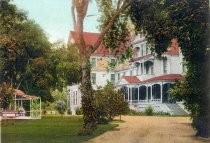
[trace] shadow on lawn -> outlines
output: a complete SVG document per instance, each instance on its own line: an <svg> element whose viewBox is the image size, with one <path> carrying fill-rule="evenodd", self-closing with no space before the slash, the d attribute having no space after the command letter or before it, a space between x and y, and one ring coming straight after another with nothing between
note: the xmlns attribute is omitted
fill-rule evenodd
<svg viewBox="0 0 210 143"><path fill-rule="evenodd" d="M106 132L107 131L112 130L116 127L119 125L116 123L112 123L105 125L99 125L92 135L88 136L79 136L77 135L82 126L82 116L66 116L62 117L58 116L45 116L41 118L43 119L37 120L6 120L2 121L2 143L68 143L79 143L87 141L100 135Z"/></svg>

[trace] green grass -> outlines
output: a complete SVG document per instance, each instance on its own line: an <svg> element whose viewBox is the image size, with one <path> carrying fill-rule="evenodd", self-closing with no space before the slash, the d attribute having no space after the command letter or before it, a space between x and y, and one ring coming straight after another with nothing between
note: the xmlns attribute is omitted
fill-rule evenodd
<svg viewBox="0 0 210 143"><path fill-rule="evenodd" d="M52 116L41 117L43 118L40 120L10 120L2 121L2 143L78 143L86 141L95 137L109 130L111 130L115 127L118 126L117 124L99 125L95 132L90 136L78 136L77 134L80 129L81 129L82 125L82 117L80 116L66 116L62 117L58 116L57 117L53 116Z"/></svg>

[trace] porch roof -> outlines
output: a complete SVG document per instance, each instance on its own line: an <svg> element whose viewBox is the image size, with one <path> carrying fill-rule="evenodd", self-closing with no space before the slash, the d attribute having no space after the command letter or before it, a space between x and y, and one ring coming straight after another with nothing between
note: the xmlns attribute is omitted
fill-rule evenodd
<svg viewBox="0 0 210 143"><path fill-rule="evenodd" d="M129 83L137 83L141 82L140 79L137 78L137 76L123 76L124 79Z"/></svg>
<svg viewBox="0 0 210 143"><path fill-rule="evenodd" d="M17 97L18 97L30 100L31 99L39 99L40 97L29 95L25 94L23 91L16 89L15 88L14 93L16 96Z"/></svg>
<svg viewBox="0 0 210 143"><path fill-rule="evenodd" d="M134 85L135 83L135 85L148 83L152 83L162 81L169 81L173 82L177 80L183 80L184 78L184 76L180 74L166 74L168 75L163 75L154 77L146 80L141 81L137 76L123 76L121 81L117 84L120 85L130 84Z"/></svg>
<svg viewBox="0 0 210 143"><path fill-rule="evenodd" d="M165 80L169 81L182 80L184 79L184 76L180 74L167 74L169 75L164 75L151 78L144 81L142 82L152 82Z"/></svg>

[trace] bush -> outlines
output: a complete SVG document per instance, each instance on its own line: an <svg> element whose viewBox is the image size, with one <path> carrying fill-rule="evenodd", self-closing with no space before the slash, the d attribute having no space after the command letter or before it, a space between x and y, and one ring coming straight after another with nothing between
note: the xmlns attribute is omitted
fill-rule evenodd
<svg viewBox="0 0 210 143"><path fill-rule="evenodd" d="M145 114L148 116L152 116L154 113L154 111L151 105L149 105L149 106L145 108Z"/></svg>
<svg viewBox="0 0 210 143"><path fill-rule="evenodd" d="M157 112L155 112L155 115L160 115L163 116L161 115L166 116L164 115L170 116L170 113L161 111Z"/></svg>
<svg viewBox="0 0 210 143"><path fill-rule="evenodd" d="M67 113L68 115L72 115L72 113L71 109L67 109Z"/></svg>
<svg viewBox="0 0 210 143"><path fill-rule="evenodd" d="M65 113L66 109L66 105L64 101L63 101L60 100L56 102L56 107L55 107L59 114L63 115Z"/></svg>
<svg viewBox="0 0 210 143"><path fill-rule="evenodd" d="M81 136L92 135L93 133L93 129L89 128L83 128L79 130L78 135Z"/></svg>
<svg viewBox="0 0 210 143"><path fill-rule="evenodd" d="M96 105L96 110L98 121L102 119L103 121L103 118L108 118L106 119L112 120L114 116L127 114L129 109L128 104L126 101L125 103L122 93L119 92L115 90L115 88L113 84L108 82L108 84L102 89L100 89L94 92L95 101Z"/></svg>
<svg viewBox="0 0 210 143"><path fill-rule="evenodd" d="M82 108L80 107L78 107L75 112L77 116L78 115L82 115L83 113Z"/></svg>
<svg viewBox="0 0 210 143"><path fill-rule="evenodd" d="M146 114L143 112L139 112L132 109L129 109L128 115L135 116L142 116Z"/></svg>

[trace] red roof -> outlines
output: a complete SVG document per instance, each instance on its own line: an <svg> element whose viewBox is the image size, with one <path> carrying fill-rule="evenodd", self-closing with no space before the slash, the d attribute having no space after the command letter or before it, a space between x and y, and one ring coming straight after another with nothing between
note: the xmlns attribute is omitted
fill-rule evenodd
<svg viewBox="0 0 210 143"><path fill-rule="evenodd" d="M137 83L142 82L135 76L123 76L124 79L129 83Z"/></svg>
<svg viewBox="0 0 210 143"><path fill-rule="evenodd" d="M124 46L119 47L115 52L111 51L108 47L107 49L102 43L95 51L93 54L101 54L106 55L110 54L114 55L114 54L118 55L123 53L125 51L126 47ZM86 46L94 45L97 40L99 36L99 33L83 32L83 36L86 44ZM68 39L69 44L71 44L71 40L74 40L74 43L77 43L77 37L75 32L74 31L70 31L69 40Z"/></svg>
<svg viewBox="0 0 210 143"><path fill-rule="evenodd" d="M183 80L184 78L185 77L179 74L167 74L169 75L164 75L155 77L142 81L138 78L136 77L138 76L124 76L121 78L125 79L128 83L140 83L138 84L143 83L149 82L164 81L170 81Z"/></svg>
<svg viewBox="0 0 210 143"><path fill-rule="evenodd" d="M86 44L86 46L94 45L97 40L99 36L99 33L83 32L83 36ZM96 50L94 53L95 54L111 54L110 50L103 45L101 44ZM76 44L77 42L77 37L75 32L74 31L70 31L69 40L69 44L71 41L72 38Z"/></svg>
<svg viewBox="0 0 210 143"><path fill-rule="evenodd" d="M185 77L179 74L167 74L169 75L156 76L158 77L151 78L144 81L142 82L149 82L160 81L165 80L172 81L179 80L183 80L184 78Z"/></svg>
<svg viewBox="0 0 210 143"><path fill-rule="evenodd" d="M14 93L16 96L19 96L23 98L30 99L38 99L39 97L25 94L23 91L16 89L15 88Z"/></svg>

